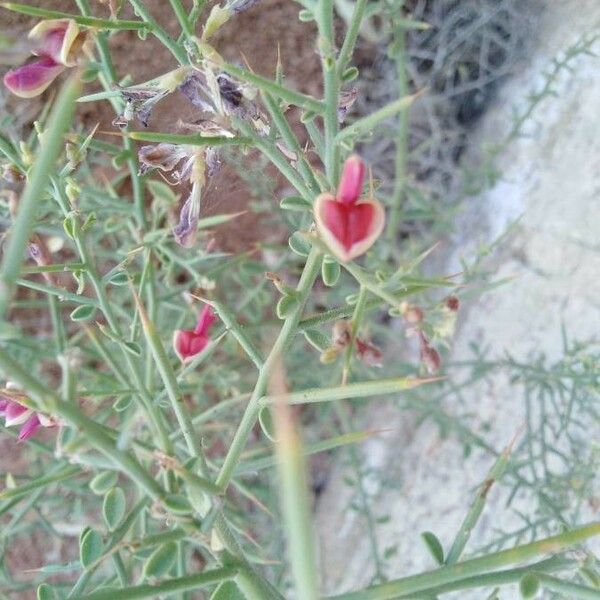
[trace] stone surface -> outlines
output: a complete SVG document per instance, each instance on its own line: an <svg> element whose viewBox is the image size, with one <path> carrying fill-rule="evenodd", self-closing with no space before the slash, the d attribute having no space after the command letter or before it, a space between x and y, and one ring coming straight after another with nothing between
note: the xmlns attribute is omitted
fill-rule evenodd
<svg viewBox="0 0 600 600"><path fill-rule="evenodd" d="M471 200L460 220L445 272L460 270L460 257L472 258L477 249L497 238L518 219L486 265L496 280L512 276L512 282L481 295L463 310L451 357L454 362L471 359L470 342L489 347L492 356L501 357L506 350L521 360L542 352L556 359L562 351L561 326L564 322L571 338L584 340L598 334L600 327L600 145L598 108L600 104L599 58L583 55L573 61L573 71L562 71L554 87L558 95L544 99L524 128L527 135L512 141L496 162L503 179L484 196ZM387 576L395 578L435 566L418 535L425 530L435 531L447 549L460 525L478 484L484 480L491 465L490 456L478 451L465 458L463 446L454 436L441 440L438 427L430 422L416 428L415 417L384 404L371 426L394 429L362 445L361 452L366 463L376 471L385 471L395 485L382 487L367 479L367 490L375 516L390 515L389 522L376 526L379 551L394 545L398 551L388 562ZM598 31L600 4L595 0L547 1L539 20L536 45L523 68L502 86L497 101L484 118L477 134L483 142L496 142L510 129L512 109L522 110L528 105L528 94L544 85L543 73L552 69L552 60L577 41L585 31ZM368 585L374 573L365 517L347 508L354 492L342 482L349 472L342 464L333 473L329 485L318 501L317 516L324 592L338 593ZM468 411L475 415L470 425L497 451L506 446L519 430L525 416L523 396L500 374L484 386L463 390L461 406L446 406L447 411ZM472 549L491 539L492 528L514 526L514 517L503 508L504 495L495 488L472 538ZM516 589L502 590L500 599L517 598ZM480 593L459 593L460 599L484 597ZM450 377L461 378L449 368Z"/></svg>

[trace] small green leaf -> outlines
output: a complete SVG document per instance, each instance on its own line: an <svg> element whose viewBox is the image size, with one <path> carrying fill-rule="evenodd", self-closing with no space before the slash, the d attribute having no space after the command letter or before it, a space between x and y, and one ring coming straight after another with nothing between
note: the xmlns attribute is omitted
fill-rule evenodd
<svg viewBox="0 0 600 600"><path fill-rule="evenodd" d="M540 587L540 583L539 579L536 575L532 573L528 573L522 577L519 583L520 594L523 599L529 599L534 598L537 594Z"/></svg>
<svg viewBox="0 0 600 600"><path fill-rule="evenodd" d="M200 219L199 219L197 227L200 229L212 227L226 223L244 214L247 211L239 211L241 212L222 214L214 215Z"/></svg>
<svg viewBox="0 0 600 600"><path fill-rule="evenodd" d="M309 343L316 349L320 352L324 352L330 345L330 341L327 336L318 330L310 328L305 330L304 330L303 334Z"/></svg>
<svg viewBox="0 0 600 600"><path fill-rule="evenodd" d="M63 221L63 227L65 232L69 238L74 239L75 237L75 216L71 213L67 215Z"/></svg>
<svg viewBox="0 0 600 600"><path fill-rule="evenodd" d="M177 544L174 542L170 542L158 547L150 556L144 564L144 577L160 577L168 573L174 563L177 556Z"/></svg>
<svg viewBox="0 0 600 600"><path fill-rule="evenodd" d="M109 278L108 282L113 285L119 286L128 285L129 278L126 272L122 271L117 271Z"/></svg>
<svg viewBox="0 0 600 600"><path fill-rule="evenodd" d="M307 257L310 252L310 244L306 238L301 234L299 232L295 232L289 239L289 245L292 251L299 255L303 257Z"/></svg>
<svg viewBox="0 0 600 600"><path fill-rule="evenodd" d="M227 581L220 584L211 596L209 600L246 600L246 596L242 594L242 593L237 586L234 581Z"/></svg>
<svg viewBox="0 0 600 600"><path fill-rule="evenodd" d="M178 514L188 514L194 511L188 500L185 496L178 494L170 494L165 498L164 503L165 507L171 512Z"/></svg>
<svg viewBox="0 0 600 600"><path fill-rule="evenodd" d="M82 566L86 568L96 561L101 556L103 548L103 543L102 538L98 532L90 528L86 528L82 533L80 540L80 561Z"/></svg>
<svg viewBox="0 0 600 600"><path fill-rule="evenodd" d="M354 67L349 67L349 68L345 70L342 76L342 80L347 83L353 81L358 77L359 73L359 72L358 68Z"/></svg>
<svg viewBox="0 0 600 600"><path fill-rule="evenodd" d="M271 411L269 407L263 407L259 413L259 422L262 430L265 435L270 441L274 442L276 441L275 432L275 427L273 423Z"/></svg>
<svg viewBox="0 0 600 600"><path fill-rule="evenodd" d="M421 537L431 555L436 561L441 566L444 562L444 551L442 546L439 540L436 535L429 531L424 531L426 532L421 533Z"/></svg>
<svg viewBox="0 0 600 600"><path fill-rule="evenodd" d="M124 492L119 487L114 487L105 494L103 505L103 515L110 531L114 530L124 517L126 509L126 500Z"/></svg>
<svg viewBox="0 0 600 600"><path fill-rule="evenodd" d="M326 286L331 287L335 286L339 279L340 278L341 270L339 263L329 256L325 256L322 263L322 270L321 275L323 282Z"/></svg>
<svg viewBox="0 0 600 600"><path fill-rule="evenodd" d="M310 211L312 208L311 204L303 198L298 196L291 196L283 198L280 202L280 208L284 210L295 211Z"/></svg>
<svg viewBox="0 0 600 600"><path fill-rule="evenodd" d="M90 482L89 486L93 493L99 495L103 495L117 484L118 478L117 472L113 471L104 471L95 476Z"/></svg>
<svg viewBox="0 0 600 600"><path fill-rule="evenodd" d="M299 11L298 16L299 20L303 22L309 22L314 20L314 13L311 11L307 9L303 9Z"/></svg>
<svg viewBox="0 0 600 600"><path fill-rule="evenodd" d="M300 121L303 123L307 123L315 119L317 115L317 113L312 111L307 111L302 113L300 117Z"/></svg>
<svg viewBox="0 0 600 600"><path fill-rule="evenodd" d="M298 297L286 295L281 297L277 304L276 309L276 313L279 319L284 319L293 312L298 305Z"/></svg>
<svg viewBox="0 0 600 600"><path fill-rule="evenodd" d="M71 320L77 322L82 321L86 321L92 318L96 311L96 307L91 305L82 305L73 310L70 314Z"/></svg>
<svg viewBox="0 0 600 600"><path fill-rule="evenodd" d="M139 344L135 342L130 342L124 341L126 342L123 342L124 349L130 353L131 354L137 357L141 356L142 353L141 348Z"/></svg>
<svg viewBox="0 0 600 600"><path fill-rule="evenodd" d="M87 217L83 225L82 226L82 231L86 231L91 228L96 221L97 221L97 217L95 213L91 212Z"/></svg>
<svg viewBox="0 0 600 600"><path fill-rule="evenodd" d="M132 401L132 395L124 395L114 402L113 409L118 412L121 412L127 409L131 405Z"/></svg>
<svg viewBox="0 0 600 600"><path fill-rule="evenodd" d="M37 589L37 600L57 600L58 597L54 589L47 584L43 583Z"/></svg>

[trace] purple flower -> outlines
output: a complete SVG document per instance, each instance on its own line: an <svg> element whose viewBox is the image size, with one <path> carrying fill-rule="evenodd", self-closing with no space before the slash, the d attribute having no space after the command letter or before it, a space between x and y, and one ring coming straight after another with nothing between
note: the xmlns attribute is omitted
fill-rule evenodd
<svg viewBox="0 0 600 600"><path fill-rule="evenodd" d="M6 427L17 426L21 426L17 441L24 441L35 435L40 426L49 427L56 425L54 420L46 416L36 412L32 409L27 407L8 395L0 395L0 414L4 415Z"/></svg>

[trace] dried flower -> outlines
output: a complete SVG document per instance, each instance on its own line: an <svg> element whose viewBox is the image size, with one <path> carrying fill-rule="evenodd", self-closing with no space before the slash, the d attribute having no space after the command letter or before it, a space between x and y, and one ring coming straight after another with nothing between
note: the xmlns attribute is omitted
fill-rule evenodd
<svg viewBox="0 0 600 600"><path fill-rule="evenodd" d="M183 363L189 362L191 359L204 350L210 341L210 329L217 318L211 306L205 305L199 315L195 328L192 330L175 330L173 338L173 345L175 352Z"/></svg>
<svg viewBox="0 0 600 600"><path fill-rule="evenodd" d="M340 92L337 111L338 121L340 124L344 122L348 112L355 102L358 96L358 90L356 87L352 87L346 90L343 90Z"/></svg>
<svg viewBox="0 0 600 600"><path fill-rule="evenodd" d="M346 160L336 196L328 193L321 194L315 199L314 212L317 228L324 241L335 256L343 262L347 262L365 253L375 242L383 230L385 217L383 206L373 198L360 198L365 172L365 167L360 157L354 155Z"/></svg>
<svg viewBox="0 0 600 600"><path fill-rule="evenodd" d="M423 332L418 331L420 346L420 359L429 374L435 374L440 369L441 363L441 358L439 353L431 344Z"/></svg>
<svg viewBox="0 0 600 600"><path fill-rule="evenodd" d="M75 66L84 47L88 36L87 32L80 31L79 26L71 19L43 20L30 31L29 36L34 45L32 52L39 59L10 70L4 75L4 83L9 90L16 95L23 98L32 98L42 93L66 68Z"/></svg>
<svg viewBox="0 0 600 600"><path fill-rule="evenodd" d="M332 330L332 342L335 347L339 349L342 349L346 347L351 343L352 335L352 330L351 323L347 320L339 320L334 323Z"/></svg>
<svg viewBox="0 0 600 600"><path fill-rule="evenodd" d="M458 311L460 306L460 302L458 298L456 296L452 295L448 296L445 300L445 305L449 310L453 312L457 312Z"/></svg>
<svg viewBox="0 0 600 600"><path fill-rule="evenodd" d="M357 338L356 343L357 355L360 360L370 367L382 367L382 360L383 354L380 348L370 342Z"/></svg>
<svg viewBox="0 0 600 600"><path fill-rule="evenodd" d="M115 87L120 93L126 104L124 111L113 120L113 126L124 127L135 118L145 127L147 128L152 111L157 103L176 90L181 84L187 75L187 69L183 67L169 72L157 78L141 84L124 88Z"/></svg>

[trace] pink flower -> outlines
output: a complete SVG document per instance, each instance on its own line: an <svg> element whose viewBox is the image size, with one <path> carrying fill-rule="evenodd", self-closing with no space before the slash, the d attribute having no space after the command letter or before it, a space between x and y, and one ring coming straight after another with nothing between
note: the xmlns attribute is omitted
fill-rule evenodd
<svg viewBox="0 0 600 600"><path fill-rule="evenodd" d="M5 422L5 426L9 427L18 425L22 425L18 437L18 441L23 441L28 439L36 433L40 426L50 427L55 425L55 422L51 419L34 411L15 400L7 396L0 396L0 414L4 414Z"/></svg>
<svg viewBox="0 0 600 600"><path fill-rule="evenodd" d="M67 68L77 65L77 58L82 48L86 38L86 34L80 31L78 25L71 19L43 20L30 31L29 38L35 43L32 53L40 59L8 71L4 77L4 83L11 92L20 97L29 98L39 95Z"/></svg>
<svg viewBox="0 0 600 600"><path fill-rule="evenodd" d="M217 318L211 306L205 305L199 315L195 328L192 330L175 330L173 338L173 345L175 352L183 363L189 362L191 359L204 350L210 341L209 333L213 323L215 322Z"/></svg>
<svg viewBox="0 0 600 600"><path fill-rule="evenodd" d="M323 240L334 255L343 262L347 262L365 253L375 242L383 230L385 217L383 206L373 198L360 198L365 174L365 167L360 157L353 155L346 160L336 196L326 193L320 195L315 199L314 214L317 228Z"/></svg>

